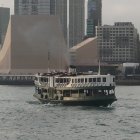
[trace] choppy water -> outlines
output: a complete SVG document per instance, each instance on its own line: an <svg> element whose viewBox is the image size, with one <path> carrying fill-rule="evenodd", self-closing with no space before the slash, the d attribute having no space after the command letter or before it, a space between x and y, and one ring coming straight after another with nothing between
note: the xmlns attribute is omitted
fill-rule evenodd
<svg viewBox="0 0 140 140"><path fill-rule="evenodd" d="M118 101L114 103L111 107L107 108L97 107L80 107L82 106L73 107L59 106L38 104L40 103L32 96L34 92L34 87L24 86L0 86L0 140L104 140L140 140L140 86L118 86L116 89L116 93Z"/></svg>

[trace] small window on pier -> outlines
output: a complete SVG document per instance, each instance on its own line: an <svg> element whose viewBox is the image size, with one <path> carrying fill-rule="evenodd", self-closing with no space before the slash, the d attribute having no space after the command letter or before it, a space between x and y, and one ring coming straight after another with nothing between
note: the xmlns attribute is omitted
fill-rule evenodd
<svg viewBox="0 0 140 140"><path fill-rule="evenodd" d="M106 77L103 77L103 82L106 82Z"/></svg>

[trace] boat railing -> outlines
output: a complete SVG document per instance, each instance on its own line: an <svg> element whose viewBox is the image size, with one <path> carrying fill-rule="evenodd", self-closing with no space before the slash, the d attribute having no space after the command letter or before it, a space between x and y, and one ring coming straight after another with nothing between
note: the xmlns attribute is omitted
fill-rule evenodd
<svg viewBox="0 0 140 140"><path fill-rule="evenodd" d="M72 83L70 84L72 88L73 87L89 87L93 86L91 87L96 86L111 86L109 85L114 86L115 86L115 83L111 83L97 82L92 83L94 82L90 83Z"/></svg>
<svg viewBox="0 0 140 140"><path fill-rule="evenodd" d="M69 84L65 83L57 83L56 82L55 87L65 87Z"/></svg>

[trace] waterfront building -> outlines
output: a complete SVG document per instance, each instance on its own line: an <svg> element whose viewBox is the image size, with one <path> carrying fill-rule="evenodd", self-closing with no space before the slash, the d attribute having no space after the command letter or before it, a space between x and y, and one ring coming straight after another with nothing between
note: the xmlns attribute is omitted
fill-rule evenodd
<svg viewBox="0 0 140 140"><path fill-rule="evenodd" d="M87 37L94 37L96 33L96 28L94 28L98 25L101 25L102 23L102 0L88 0L87 11L88 15L87 13L87 34L86 32Z"/></svg>
<svg viewBox="0 0 140 140"><path fill-rule="evenodd" d="M10 13L10 8L2 7L0 7L0 48L1 50L4 41L7 29L9 21Z"/></svg>
<svg viewBox="0 0 140 140"><path fill-rule="evenodd" d="M56 16L38 15L31 16L33 15L23 15L25 16L19 15L21 16L12 15L9 23L8 28L3 46L3 47L0 52L0 73L17 74L22 74L26 75L27 74L44 73L51 71L57 70L58 71L66 70L66 68L69 64L68 57L68 53L61 28L60 22L58 17Z"/></svg>
<svg viewBox="0 0 140 140"><path fill-rule="evenodd" d="M117 22L113 25L110 25L98 26L97 29L98 47L100 48L100 60L104 62L113 63L133 62L137 62L138 60L139 42L139 37L137 29L134 26L131 22Z"/></svg>
<svg viewBox="0 0 140 140"><path fill-rule="evenodd" d="M68 47L72 47L82 41L85 35L85 0L45 0L15 0L15 14L18 15L40 15L44 14L51 15L57 15L60 19L65 40L68 46Z"/></svg>
<svg viewBox="0 0 140 140"><path fill-rule="evenodd" d="M98 65L99 56L98 54L97 39L98 38L89 38L85 40L75 46L71 48L70 49L70 56L71 64L77 67L78 66L85 66L83 67Z"/></svg>

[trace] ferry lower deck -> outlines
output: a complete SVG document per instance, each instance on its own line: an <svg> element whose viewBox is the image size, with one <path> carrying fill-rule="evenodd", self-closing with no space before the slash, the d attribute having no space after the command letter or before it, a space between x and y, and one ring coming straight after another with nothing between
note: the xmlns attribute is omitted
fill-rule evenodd
<svg viewBox="0 0 140 140"><path fill-rule="evenodd" d="M108 87L104 87L86 88L72 88L74 89L69 88L65 89L67 88L62 89L58 88L38 89L40 88L36 87L36 93L33 95L38 99L43 103L47 103L58 104L60 103L64 105L76 105L97 106L106 106L110 105L115 101L117 100L115 94L115 87L110 87L110 86Z"/></svg>

